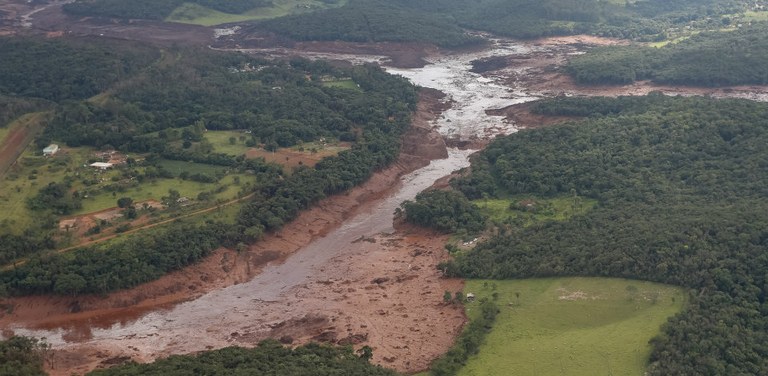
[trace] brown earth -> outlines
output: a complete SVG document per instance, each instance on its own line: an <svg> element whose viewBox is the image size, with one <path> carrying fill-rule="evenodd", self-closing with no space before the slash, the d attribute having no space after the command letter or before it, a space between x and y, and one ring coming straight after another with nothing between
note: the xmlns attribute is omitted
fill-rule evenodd
<svg viewBox="0 0 768 376"><path fill-rule="evenodd" d="M249 280L267 263L280 260L338 226L346 219L365 210L396 187L401 176L426 165L431 159L444 157L446 152L442 138L431 130L431 121L441 106L437 92L424 90L412 128L405 136L402 155L394 165L377 173L366 183L344 194L327 198L276 233L268 235L242 254L222 248L198 264L167 275L156 281L104 296L81 296L77 297L41 296L6 299L0 303L13 307L12 312L0 315L0 327L7 336L10 327L19 325L37 329L69 328L67 338L72 339L88 339L91 328L106 328L116 323L130 322L150 311L169 307L177 303L196 298L209 291ZM446 350L465 320L461 309L441 304L442 291L460 291L461 281L438 278L436 264L446 256L443 246L444 238L413 230L409 235L394 235L381 240L385 246L375 246L368 252L334 264L339 270L327 270L328 275L345 275L345 281L310 285L303 301L326 295L334 298L315 300L318 306L303 303L295 308L309 314L323 311L319 308L332 309L324 314L329 320L341 320L345 325L335 324L336 341L365 343L377 349L376 361L404 371L423 369L436 357ZM124 350L89 346L57 351L52 375L68 375L73 372L84 372L98 366L104 360L125 356ZM312 325L303 326L297 324L273 333L276 338L289 336L299 343L311 339L332 339L330 334L317 338L317 327ZM264 335L244 332L238 341L249 345ZM394 282L371 285L369 276L379 274ZM340 296L338 283L343 283L346 292Z"/></svg>

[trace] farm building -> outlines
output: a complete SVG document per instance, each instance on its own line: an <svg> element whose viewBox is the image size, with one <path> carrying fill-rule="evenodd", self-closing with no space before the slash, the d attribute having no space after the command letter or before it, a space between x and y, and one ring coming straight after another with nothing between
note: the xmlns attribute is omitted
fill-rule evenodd
<svg viewBox="0 0 768 376"><path fill-rule="evenodd" d="M90 166L98 169L105 170L113 167L113 165L112 163L100 162L93 162L95 163L91 163Z"/></svg>
<svg viewBox="0 0 768 376"><path fill-rule="evenodd" d="M56 144L51 144L49 145L43 149L43 155L46 156L52 156L56 154L59 150L59 146Z"/></svg>

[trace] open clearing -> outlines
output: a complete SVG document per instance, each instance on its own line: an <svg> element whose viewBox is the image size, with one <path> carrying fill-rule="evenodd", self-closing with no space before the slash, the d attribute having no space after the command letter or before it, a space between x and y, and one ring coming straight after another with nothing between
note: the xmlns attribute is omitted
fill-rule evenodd
<svg viewBox="0 0 768 376"><path fill-rule="evenodd" d="M490 298L494 292L498 293L498 304L501 310L494 328L488 335L478 355L471 358L458 374L463 376L476 375L567 375L571 376L618 375L644 375L651 349L648 341L659 333L661 325L683 308L685 301L683 289L671 286L633 280L598 278L554 278L507 281L471 280L466 282L465 292L473 292L478 299ZM478 303L466 303L468 317L479 314Z"/></svg>
<svg viewBox="0 0 768 376"><path fill-rule="evenodd" d="M473 200L474 204L486 215L492 220L500 222L511 220L517 220L526 226L538 222L550 220L563 221L573 216L586 213L597 205L597 200L574 196L564 196L547 199L540 199L527 196L517 196L512 198L492 199L483 199Z"/></svg>
<svg viewBox="0 0 768 376"><path fill-rule="evenodd" d="M167 17L166 21L173 22L193 24L205 26L210 26L228 23L256 20L262 20L280 17L292 14L305 13L325 9L339 7L345 5L347 1L341 0L334 4L311 0L274 0L272 6L256 8L240 14L230 14L210 9L196 4L186 3L177 8Z"/></svg>

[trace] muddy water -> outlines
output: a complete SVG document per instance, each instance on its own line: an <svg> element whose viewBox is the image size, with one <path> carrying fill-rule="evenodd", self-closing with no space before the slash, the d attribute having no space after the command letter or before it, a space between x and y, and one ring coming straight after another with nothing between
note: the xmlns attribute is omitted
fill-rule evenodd
<svg viewBox="0 0 768 376"><path fill-rule="evenodd" d="M477 53L440 56L427 60L431 63L422 68L410 69L386 68L389 73L400 75L407 78L417 85L437 89L447 94L453 105L438 122L438 130L442 135L466 140L474 138L488 138L501 134L510 134L516 130L513 124L505 123L502 116L489 116L484 112L488 109L500 108L537 99L526 92L525 88L508 86L500 83L493 79L470 71L472 60L497 56L524 55L532 51L532 47L503 40L493 40L492 48Z"/></svg>
<svg viewBox="0 0 768 376"><path fill-rule="evenodd" d="M158 356L217 348L232 344L231 333L239 331L267 332L270 324L290 319L299 314L291 307L303 286L316 280L333 259L363 250L366 242L354 242L359 238L392 231L393 213L402 201L410 199L442 177L469 164L468 157L471 152L452 149L447 159L433 161L430 165L403 177L399 187L392 195L380 201L371 209L352 218L323 238L298 251L282 263L269 266L253 280L209 293L193 301L180 304L168 309L151 312L135 320L106 325L102 322L48 330L33 330L19 327L11 328L16 334L43 337L56 348L67 348L88 345L100 348L131 349L131 356L140 360L150 360ZM443 135L460 137L464 139L483 138L496 134L514 132L514 126L504 123L503 118L485 115L486 109L535 99L519 90L506 87L469 71L471 60L481 57L526 53L526 49L517 45L499 43L493 48L481 53L448 55L435 58L430 65L417 69L388 69L393 73L403 75L419 85L442 90L453 103L453 108L444 114L436 126Z"/></svg>

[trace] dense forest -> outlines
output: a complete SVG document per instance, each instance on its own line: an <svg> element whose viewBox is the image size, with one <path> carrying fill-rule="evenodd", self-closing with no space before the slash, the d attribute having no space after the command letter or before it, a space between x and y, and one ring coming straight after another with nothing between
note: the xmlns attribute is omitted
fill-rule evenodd
<svg viewBox="0 0 768 376"><path fill-rule="evenodd" d="M233 14L239 14L255 8L271 6L273 1L267 0L229 0L225 1L207 0L134 0L130 1L116 0L78 0L72 3L65 4L63 8L67 13L80 16L90 16L129 19L140 19L163 20L169 16L175 9L185 3L192 3L218 11Z"/></svg>
<svg viewBox="0 0 768 376"><path fill-rule="evenodd" d="M649 375L755 375L768 373L768 316L766 271L768 267L768 150L768 105L742 100L715 100L697 97L683 98L653 94L645 97L603 98L559 98L543 102L536 108L540 113L589 117L579 123L526 131L496 140L473 161L471 174L455 182L455 187L471 197L526 194L541 197L568 195L597 199L599 205L585 214L564 221L540 223L524 228L506 226L497 235L445 266L450 274L472 278L522 278L556 276L596 276L634 278L690 287L689 307L664 325L661 335L654 340Z"/></svg>
<svg viewBox="0 0 768 376"><path fill-rule="evenodd" d="M232 375L290 376L326 376L349 375L392 376L398 375L393 371L368 363L372 354L369 347L355 355L351 347L333 347L316 344L310 344L290 349L273 340L268 340L251 349L232 347L206 352L196 355L177 355L162 359L150 364L139 364L133 363L103 370L92 371L89 376L103 376L156 375L160 376L191 375L227 376Z"/></svg>
<svg viewBox="0 0 768 376"><path fill-rule="evenodd" d="M196 162L220 166L255 175L257 183L241 194L253 194L253 199L243 205L233 224L211 222L204 225L178 223L150 234L139 234L124 242L108 243L59 255L40 255L41 248L53 248L55 244L51 234L56 221L44 220L51 228L30 229L20 235L5 235L0 250L0 260L6 262L24 256L30 256L27 262L0 273L0 294L58 293L63 294L101 293L137 285L199 260L220 245L232 246L257 240L265 231L278 229L300 211L323 197L343 191L364 181L375 171L394 161L398 154L400 134L408 127L417 98L416 89L403 78L388 75L376 65L365 65L342 69L333 67L323 61L292 60L288 62L255 59L245 55L179 48L152 54L157 60L131 76L125 77L97 100L65 100L53 109L53 115L38 143L42 146L53 140L66 142L69 146L85 145L99 148L144 153L149 164L157 158ZM302 166L286 175L281 167L256 159L247 159L214 152L201 141L207 129L218 130L238 129L248 136L250 145L272 149L325 138L354 142L351 147L310 167ZM70 185L76 178L71 176L44 186L26 203L29 208L53 215L67 214L79 208L80 198ZM355 82L355 89L326 86L322 82L341 78ZM152 167L132 178L150 180L168 172ZM122 53L121 44L112 49L116 57L135 65L133 52ZM60 50L75 53L55 44L68 44L68 40L57 40L49 52L54 57ZM200 175L191 175L188 179L216 179Z"/></svg>
<svg viewBox="0 0 768 376"><path fill-rule="evenodd" d="M485 219L477 207L472 204L465 196L458 192L439 190L432 190L419 193L413 201L408 200L401 204L402 211L407 222L417 225L432 228L442 232L456 232L462 229L472 234L485 229Z"/></svg>
<svg viewBox="0 0 768 376"><path fill-rule="evenodd" d="M129 43L114 45L93 38L77 39L69 39L65 44L58 40L46 40L34 38L14 37L0 37L0 86L0 94L15 99L16 105L20 104L18 98L39 98L56 101L85 99L107 89L119 80L135 73L157 58L157 50ZM9 99L4 99L0 101L1 108L13 109L14 102Z"/></svg>
<svg viewBox="0 0 768 376"><path fill-rule="evenodd" d="M481 1L435 0L410 1L352 0L345 7L274 19L255 25L256 29L271 31L299 40L398 41L426 42L448 47L457 46L478 41L462 34L461 28L491 32L498 35L520 38L533 38L552 35L565 35L582 33L647 41L666 39L666 30L675 26L709 27L713 16L744 12L745 4L731 0L710 0L706 1L680 0L673 1L651 0L618 4L614 2L593 0L485 0Z"/></svg>
<svg viewBox="0 0 768 376"><path fill-rule="evenodd" d="M720 86L746 84L756 84L763 85L768 83L768 67L763 63L768 57L768 25L758 24L752 26L746 26L734 31L708 32L700 33L678 43L672 43L660 48L637 46L613 46L596 48L583 55L575 57L568 62L567 70L580 84L626 84L638 80L651 80L658 83L695 85L700 86Z"/></svg>

